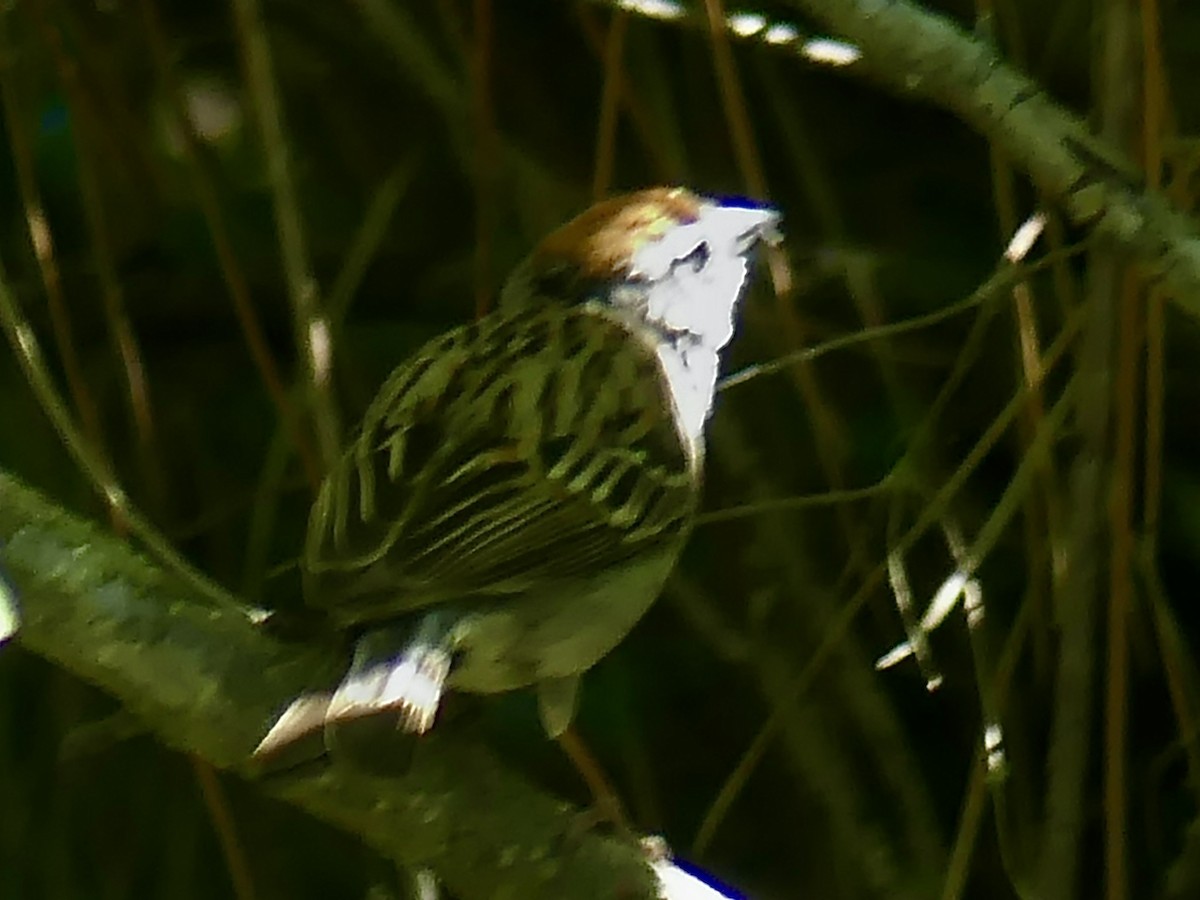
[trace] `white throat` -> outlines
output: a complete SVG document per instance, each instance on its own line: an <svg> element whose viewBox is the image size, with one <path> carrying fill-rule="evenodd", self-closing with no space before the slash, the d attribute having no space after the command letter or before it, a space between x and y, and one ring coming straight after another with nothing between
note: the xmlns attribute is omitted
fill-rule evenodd
<svg viewBox="0 0 1200 900"><path fill-rule="evenodd" d="M704 449L704 429L713 407L716 383L719 367L719 355L715 350L701 344L678 346L660 343L655 350L669 385L680 435L689 448L691 459L697 464L702 461Z"/></svg>
<svg viewBox="0 0 1200 900"><path fill-rule="evenodd" d="M658 239L646 242L633 253L627 281L613 290L610 303L654 348L668 382L680 435L695 465L702 461L704 428L713 407L720 352L733 337L736 306L749 279L750 250L760 240L774 240L778 214L771 210L704 203L694 221L674 227Z"/></svg>
<svg viewBox="0 0 1200 900"><path fill-rule="evenodd" d="M644 319L631 323L654 348L667 380L681 437L697 465L703 458L705 424L712 411L722 348L732 339L736 306L748 277L748 264L742 256L730 255L698 271L681 265L669 276L649 286L648 291L643 285Z"/></svg>

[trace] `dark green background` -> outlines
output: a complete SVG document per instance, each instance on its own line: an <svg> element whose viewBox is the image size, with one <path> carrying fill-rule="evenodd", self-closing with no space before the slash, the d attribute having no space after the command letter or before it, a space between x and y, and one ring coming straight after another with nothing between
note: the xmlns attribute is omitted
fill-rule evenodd
<svg viewBox="0 0 1200 900"><path fill-rule="evenodd" d="M297 603L292 574L267 575L296 556L311 493L233 313L189 169L169 135L172 102L145 26L144 3L91 4L34 0L4 14L4 67L46 210L84 379L101 420L103 444L133 499L200 568L248 599ZM472 317L479 282L491 290L542 234L590 201L610 11L601 5L525 0L491 4L491 62L482 82L471 66L477 13L465 0L391 3L408 23L400 37L369 23L371 4L266 0L263 4L312 269L326 297L373 202L393 189L395 206L335 337L336 399L351 424L389 369L425 338ZM635 633L586 680L579 730L612 775L638 828L662 833L685 856L713 798L847 600L886 554L889 521L902 534L1021 382L1012 299L994 299L985 339L920 457L920 480L863 502L744 517L698 528L675 583ZM854 264L869 274L882 322L926 314L963 297L993 272L1007 239L996 211L997 190L1025 217L1038 198L1020 175L998 186L986 142L946 112L907 103L852 75L806 64L788 50L734 43L744 100L771 199L783 210L795 292L777 300L763 283L748 299L728 371L865 328L844 277ZM966 625L957 612L931 641L944 686L930 695L910 662L876 674L872 661L904 638L890 594L877 588L792 711L702 860L753 898L937 898L981 731L979 690ZM234 897L234 889L191 762L143 736L123 738L113 701L14 645L0 649L0 898ZM981 314L977 310L899 337L849 348L724 393L712 426L706 509L808 493L877 482L903 454ZM746 193L701 16L687 24L628 21L612 190L675 182L713 193ZM290 382L298 372L271 198L228 5L157 3L178 83L219 95L241 121L205 147L203 160L273 357ZM1197 811L1180 730L1172 714L1147 599L1138 594L1129 623L1132 660L1128 782L1132 897L1182 896L1187 858L1167 885ZM1005 856L989 808L969 866L966 897L1010 899L1038 853L1057 636L1046 596L1019 657L1004 719L1010 760ZM237 779L221 780L259 898L395 896L400 879L388 863ZM1195 638L1200 486L1198 325L1168 309L1164 515L1158 562L1185 642ZM991 27L1002 51L1069 107L1086 114L1094 104L1093 8L1081 1L1003 5ZM97 520L106 512L38 408L10 352L0 355L0 465ZM988 612L982 639L999 649L1023 602L1047 585L1045 524L1017 517L979 572ZM1171 195L1189 203L1188 136L1197 131L1200 12L1185 3L1161 4L1172 108ZM539 730L530 696L459 702L486 722L501 753L538 783L585 804L585 788ZM57 367L60 362L15 180L11 128L0 143L0 259ZM102 292L104 269L111 269L146 372L154 439L140 446ZM1026 444L1012 429L946 509L970 539L991 513ZM1100 728L1088 778L1082 896L1098 896L1101 874ZM909 578L922 605L953 566L934 532L908 555ZM1031 282L1044 349L1062 323L1063 287L1042 273ZM1037 485L1030 509L1068 501L1065 481ZM1077 437L1067 428L1055 446L1060 474L1076 461ZM1060 271L1081 298L1087 261L1077 256ZM974 11L956 2L944 9L970 29ZM102 217L102 243L88 227L88 205ZM1093 646L1101 679L1106 642L1099 633ZM480 233L490 251L481 271L476 253ZM1072 361L1050 378L1052 398ZM804 25L783 3L770 11ZM80 172L99 188L89 201Z"/></svg>

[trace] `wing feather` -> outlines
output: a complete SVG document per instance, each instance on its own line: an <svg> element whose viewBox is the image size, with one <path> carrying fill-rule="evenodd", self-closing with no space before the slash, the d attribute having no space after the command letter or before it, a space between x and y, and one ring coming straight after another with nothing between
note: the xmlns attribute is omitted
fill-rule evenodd
<svg viewBox="0 0 1200 900"><path fill-rule="evenodd" d="M361 432L324 484L311 516L305 555L309 600L349 622L375 620L453 598L482 598L543 589L592 576L644 554L658 553L680 542L697 498L697 462L680 438L669 394L653 350L619 323L586 309L552 307L520 314L496 314L433 341L390 376L364 419Z"/></svg>

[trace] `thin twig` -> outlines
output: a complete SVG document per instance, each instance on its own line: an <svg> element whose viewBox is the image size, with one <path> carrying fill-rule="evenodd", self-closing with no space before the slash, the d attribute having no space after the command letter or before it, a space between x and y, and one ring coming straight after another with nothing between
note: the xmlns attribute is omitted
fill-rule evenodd
<svg viewBox="0 0 1200 900"><path fill-rule="evenodd" d="M46 366L34 331L22 313L9 287L4 268L0 263L0 321L35 395L68 451L98 494L118 511L132 533L159 559L202 596L219 607L248 615L253 613L220 587L202 575L180 556L174 548L134 507L112 473L106 460L95 452L75 425L67 406L60 395Z"/></svg>
<svg viewBox="0 0 1200 900"><path fill-rule="evenodd" d="M233 245L214 181L205 166L201 144L186 110L186 103L172 64L164 31L153 0L140 0L143 24L159 80L164 86L173 111L174 123L180 135L183 154L197 202L208 228L219 267L245 342L262 381L291 439L306 474L311 490L315 491L320 479L321 469L294 403L289 396L253 301L248 283Z"/></svg>
<svg viewBox="0 0 1200 900"><path fill-rule="evenodd" d="M657 179L664 183L683 183L687 181L678 154L672 152L663 136L666 123L650 111L637 91L638 86L622 72L615 85L619 100L649 162L655 171ZM580 4L577 9L582 31L589 48L599 63L608 71L608 59L611 49L612 27L607 31L603 30L596 16L588 6ZM626 9L613 11L622 16L631 16Z"/></svg>
<svg viewBox="0 0 1200 900"><path fill-rule="evenodd" d="M763 500L703 513L697 516L695 524L699 526L745 518L855 502L874 498L891 489L895 483L895 473L891 473L872 485L861 488L825 492L810 495Z"/></svg>
<svg viewBox="0 0 1200 900"><path fill-rule="evenodd" d="M493 245L497 211L496 183L497 145L491 89L491 63L494 26L491 0L473 0L473 34L471 64L475 160L475 224L474 279L475 313L477 319L488 312L493 301L492 267Z"/></svg>
<svg viewBox="0 0 1200 900"><path fill-rule="evenodd" d="M418 174L419 157L414 153L396 165L386 179L374 190L371 202L356 233L350 241L346 255L328 293L327 309L332 331L336 336L340 331L346 315L370 263L377 253L387 233L387 228L402 198Z"/></svg>
<svg viewBox="0 0 1200 900"><path fill-rule="evenodd" d="M1143 529L1152 542L1156 541L1162 503L1162 474L1165 409L1165 357L1164 294L1158 286L1152 286L1148 293L1146 310L1145 433L1145 467L1143 485ZM1140 4L1142 70L1142 107L1143 163L1148 187L1153 190L1161 189L1162 180L1165 121L1169 104L1166 66L1162 51L1158 0L1143 0Z"/></svg>
<svg viewBox="0 0 1200 900"><path fill-rule="evenodd" d="M81 205L85 215L102 303L115 353L121 362L129 407L133 421L141 471L148 479L153 495L160 499L164 488L162 472L154 449L155 435L154 417L146 372L140 348L126 309L124 291L117 273L110 237L110 229L98 172L94 143L102 119L86 107L90 93L85 87L76 63L67 52L59 29L46 18L40 4L36 3L30 7L55 64L76 126L77 168Z"/></svg>
<svg viewBox="0 0 1200 900"><path fill-rule="evenodd" d="M930 327L1001 296L1006 288L1042 269L1079 255L1088 245L1082 244L1050 253L1033 263L1016 265L1006 263L997 268L991 277L970 294L933 312L872 328L862 329L840 337L778 357L765 363L753 364L721 380L717 389L725 390L759 377L783 371L790 366L814 360L830 352Z"/></svg>
<svg viewBox="0 0 1200 900"><path fill-rule="evenodd" d="M1001 854L1008 874L1019 897L1028 897L1028 873L1019 867L1008 839L1011 830L1007 825L1007 804L1004 797L1005 773L995 771L995 763L989 760L985 738L980 740L980 751L975 756L969 776L953 849L947 864L940 900L958 900L962 895L969 876L969 860L983 820L984 802L990 785ZM979 676L987 681L979 686L991 698L991 707L997 722L1001 721L1007 708L1008 694L1020 655L1024 651L1030 626L1031 606L1028 600L1022 604L1012 625L1009 629L994 674L980 669Z"/></svg>
<svg viewBox="0 0 1200 900"><path fill-rule="evenodd" d="M254 900L256 893L250 867L237 831L235 820L226 795L212 765L195 755L190 754L194 775L200 787L203 801L218 838L237 900Z"/></svg>
<svg viewBox="0 0 1200 900"><path fill-rule="evenodd" d="M765 199L770 194L729 39L727 19L722 0L704 0L716 77L739 171L744 183L752 195ZM812 367L802 364L787 369L795 382L813 423L819 460L828 483L835 491L844 488L842 424L823 399L816 375ZM791 347L804 344L804 330L792 302L792 290L794 283L789 264L781 248L768 248L766 256L775 296L775 311L785 339ZM859 525L840 507L837 516L851 559L865 567Z"/></svg>
<svg viewBox="0 0 1200 900"><path fill-rule="evenodd" d="M595 161L593 174L592 197L595 202L603 199L611 189L614 166L616 138L619 119L619 104L622 93L623 73L622 58L629 15L624 10L613 13L604 44L603 68L604 76L597 127Z"/></svg>
<svg viewBox="0 0 1200 900"><path fill-rule="evenodd" d="M8 61L0 71L0 95L3 101L4 123L12 153L17 183L30 240L39 269L49 311L55 342L73 405L79 416L84 434L99 453L104 453L104 440L98 408L92 396L75 345L70 316L63 293L53 236L46 216L37 182L29 136L25 122L26 110L16 86L17 73L13 60L14 49L8 39L9 14L5 13L0 18L5 33L2 51Z"/></svg>
<svg viewBox="0 0 1200 900"><path fill-rule="evenodd" d="M1039 478L1039 491L1028 493L1026 514L1022 519L1025 542L1025 567L1029 599L1035 610L1034 619L1046 620L1045 608L1056 571L1055 553L1063 538L1063 514L1060 501L1060 478L1054 458L1045 459ZM1036 376L1036 365L1041 352L1032 281L1022 280L1013 284L1015 338L1021 375L1027 382ZM992 176L992 190L999 234L1007 240L1019 225L1014 168L1008 154L995 141L989 139L988 147ZM1044 398L1036 396L1019 424L1019 439L1025 447L1033 440L1044 414ZM1018 65L1026 62L1023 48L1018 46L1015 24L1017 15L1003 16L1004 21L1014 23L1004 31L1003 44ZM994 26L996 12L991 0L977 0L977 31Z"/></svg>
<svg viewBox="0 0 1200 900"><path fill-rule="evenodd" d="M792 702L806 691L831 655L835 646L867 599L883 580L886 573L886 563L881 563L868 573L853 596L844 603L838 615L830 624L820 645L781 695L784 699L777 704L722 786L709 808L697 833L696 844L702 846L708 843L765 753L786 717ZM1007 405L995 418L960 465L929 501L918 519L896 543L896 551L906 553L937 520L953 495L960 489L968 476L1011 425L1026 401L1026 385L1021 385ZM1082 316L1078 313L1067 321L1047 352L1039 369L1047 375L1071 346L1082 322Z"/></svg>
<svg viewBox="0 0 1200 900"><path fill-rule="evenodd" d="M247 83L266 163L274 208L276 230L293 317L294 338L302 360L310 413L315 429L323 469L327 471L341 451L341 428L333 388L334 349L328 321L322 307L317 281L312 271L306 248L301 214L291 171L282 109L271 67L270 49L259 0L233 0Z"/></svg>
<svg viewBox="0 0 1200 900"><path fill-rule="evenodd" d="M1200 784L1200 739L1200 677L1187 640L1173 611L1159 572L1154 544L1147 540L1141 546L1137 561L1140 576L1152 615L1160 654L1163 658L1165 675L1180 738L1188 763L1190 785Z"/></svg>

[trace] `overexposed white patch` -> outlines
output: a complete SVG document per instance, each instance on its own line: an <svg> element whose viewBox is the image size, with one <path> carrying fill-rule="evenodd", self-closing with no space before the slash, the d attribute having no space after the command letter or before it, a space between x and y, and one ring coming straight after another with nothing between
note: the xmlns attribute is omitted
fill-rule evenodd
<svg viewBox="0 0 1200 900"><path fill-rule="evenodd" d="M777 23L768 28L763 38L766 43L774 45L780 45L795 42L799 37L799 31L795 26L785 23Z"/></svg>
<svg viewBox="0 0 1200 900"><path fill-rule="evenodd" d="M332 352L332 343L327 320L319 316L309 320L308 339L314 379L317 383L323 384L328 381L330 373Z"/></svg>
<svg viewBox="0 0 1200 900"><path fill-rule="evenodd" d="M0 577L0 645L17 632L20 620L19 608L17 604L15 594L6 582Z"/></svg>
<svg viewBox="0 0 1200 900"><path fill-rule="evenodd" d="M921 621L921 627L927 632L931 631L941 624L957 604L959 598L963 593L969 581L969 574L961 570L953 573L942 582Z"/></svg>
<svg viewBox="0 0 1200 900"><path fill-rule="evenodd" d="M672 229L659 240L648 243L634 254L630 274L648 284L644 296L644 317L674 339L666 341L656 338L656 350L671 388L682 434L697 451L706 419L711 411L719 363L718 352L732 339L736 307L749 277L748 249L760 239L768 236L779 215L772 210L704 204L695 222Z"/></svg>
<svg viewBox="0 0 1200 900"><path fill-rule="evenodd" d="M438 881L434 871L427 869L419 869L414 876L414 891L416 895L416 900L439 900L441 895L438 885Z"/></svg>
<svg viewBox="0 0 1200 900"><path fill-rule="evenodd" d="M1006 756L1002 726L997 722L988 722L984 730L984 746L986 757L987 769L990 775L996 776L1003 775L1007 769Z"/></svg>
<svg viewBox="0 0 1200 900"><path fill-rule="evenodd" d="M766 18L758 13L733 13L728 16L727 20L730 30L739 37L746 38L754 35L766 27Z"/></svg>
<svg viewBox="0 0 1200 900"><path fill-rule="evenodd" d="M673 263L685 257L702 241L707 241L715 254L723 251L729 257L739 256L753 240L767 236L780 216L771 209L722 205L715 203L703 203L695 221L672 228L658 240L650 242L638 249L632 260L632 274L654 279L665 276Z"/></svg>
<svg viewBox="0 0 1200 900"><path fill-rule="evenodd" d="M640 841L648 863L656 875L659 900L741 900L740 895L717 885L707 873L693 867L683 867L673 859L669 848L660 836L647 836Z"/></svg>
<svg viewBox="0 0 1200 900"><path fill-rule="evenodd" d="M422 653L413 653L405 657L401 663L392 670L377 700L383 707L400 709L410 731L416 733L424 733L432 726L450 668L450 657L437 647Z"/></svg>
<svg viewBox="0 0 1200 900"><path fill-rule="evenodd" d="M650 282L645 313L648 319L676 332L688 332L715 352L729 342L733 332L733 313L748 276L747 250L757 242L779 217L771 210L704 204L696 221L672 229L659 240L650 242L638 249L632 259L631 276Z"/></svg>
<svg viewBox="0 0 1200 900"><path fill-rule="evenodd" d="M298 739L314 732L324 727L333 695L328 692L310 693L296 698L278 718L254 750L253 756L258 757L267 756Z"/></svg>
<svg viewBox="0 0 1200 900"><path fill-rule="evenodd" d="M52 255L52 242L51 233L43 211L40 206L34 206L28 214L28 226L37 259L43 261L50 259Z"/></svg>
<svg viewBox="0 0 1200 900"><path fill-rule="evenodd" d="M892 667L913 655L913 648L909 641L903 641L878 658L875 663L875 668L881 671Z"/></svg>
<svg viewBox="0 0 1200 900"><path fill-rule="evenodd" d="M843 66L853 64L861 59L862 53L857 46L829 38L819 38L808 41L802 46L801 51L804 56L812 61L833 66Z"/></svg>
<svg viewBox="0 0 1200 900"><path fill-rule="evenodd" d="M1014 263L1022 261L1045 229L1046 219L1044 213L1038 212L1031 216L1017 229L1005 250L1004 254L1005 258Z"/></svg>
<svg viewBox="0 0 1200 900"><path fill-rule="evenodd" d="M441 647L419 644L411 647L398 659L381 661L364 671L350 673L336 690L329 704L327 721L347 720L389 711L399 714L401 726L410 733L423 733L431 727L438 708L451 663L450 654Z"/></svg>
<svg viewBox="0 0 1200 900"><path fill-rule="evenodd" d="M651 863L658 880L659 897L663 900L730 900L731 896L705 883L696 876L683 870L670 861Z"/></svg>
<svg viewBox="0 0 1200 900"><path fill-rule="evenodd" d="M671 390L681 434L689 443L693 459L699 459L704 427L712 408L719 362L716 352L701 346L679 350L669 345L659 345L656 350Z"/></svg>
<svg viewBox="0 0 1200 900"><path fill-rule="evenodd" d="M748 263L742 256L730 254L714 248L710 250L710 261L697 271L687 260L679 264L673 273L654 284L649 290L647 312L648 318L664 325L672 331L688 333L698 338L701 343L715 351L725 346L733 336L735 308L748 278Z"/></svg>
<svg viewBox="0 0 1200 900"><path fill-rule="evenodd" d="M653 18L665 20L672 20L680 18L686 13L683 6L670 0L618 0L618 6L638 14Z"/></svg>

